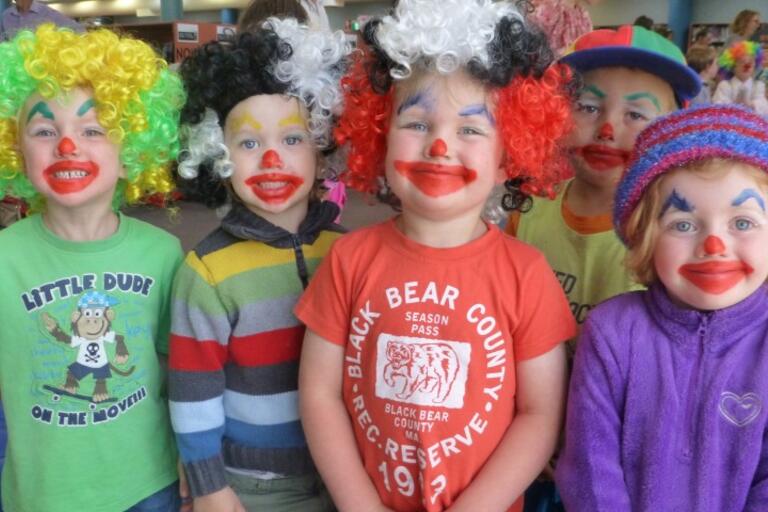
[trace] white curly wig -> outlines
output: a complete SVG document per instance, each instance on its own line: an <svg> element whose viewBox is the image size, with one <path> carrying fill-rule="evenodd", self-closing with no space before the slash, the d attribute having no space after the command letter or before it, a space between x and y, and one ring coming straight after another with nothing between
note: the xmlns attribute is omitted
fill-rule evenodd
<svg viewBox="0 0 768 512"><path fill-rule="evenodd" d="M389 71L393 78L400 80L410 76L414 63L426 60L433 63L436 70L442 74L448 74L476 59L486 68L490 67L488 45L494 38L496 26L501 18L512 18L524 23L524 16L510 3L497 3L490 0L443 0L439 2L420 0L399 0L393 14L383 18L375 36L380 47L396 65Z"/></svg>

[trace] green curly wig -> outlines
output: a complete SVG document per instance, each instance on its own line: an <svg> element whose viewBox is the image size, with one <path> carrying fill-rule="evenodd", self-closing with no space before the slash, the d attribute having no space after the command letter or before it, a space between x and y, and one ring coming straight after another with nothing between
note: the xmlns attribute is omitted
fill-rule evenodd
<svg viewBox="0 0 768 512"><path fill-rule="evenodd" d="M179 152L178 128L179 112L186 100L180 79L167 68L167 64L144 42L103 29L77 34L68 29L60 29L51 24L44 24L35 31L21 31L10 41L0 44L0 199L7 194L24 199L42 209L42 199L25 175L23 155L18 150L18 115L30 95L37 93L46 98L80 87L89 89L92 93L99 122L107 131L111 140L121 146L120 159L126 171L126 179L119 182L113 202L115 209L125 202L134 203L154 193L169 194L174 186L169 167Z"/></svg>

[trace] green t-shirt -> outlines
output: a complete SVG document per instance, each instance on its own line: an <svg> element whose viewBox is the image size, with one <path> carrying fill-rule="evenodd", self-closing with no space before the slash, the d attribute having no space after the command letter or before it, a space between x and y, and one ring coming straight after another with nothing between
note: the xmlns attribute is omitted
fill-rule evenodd
<svg viewBox="0 0 768 512"><path fill-rule="evenodd" d="M520 216L516 237L536 247L543 252L567 295L572 313L579 324L584 322L589 311L597 304L619 294L644 288L633 280L624 263L626 249L613 230L589 234L578 233L567 225L562 214L562 203L568 186L564 186L562 190L554 200L535 198L532 210Z"/></svg>
<svg viewBox="0 0 768 512"><path fill-rule="evenodd" d="M121 214L118 232L107 239L93 242L68 242L57 237L48 230L37 214L0 232L0 388L7 421L9 441L2 481L3 508L10 511L55 512L123 511L176 480L176 452L167 412L164 377L156 352L167 353L170 312L170 291L173 275L183 256L178 240L159 229Z"/></svg>

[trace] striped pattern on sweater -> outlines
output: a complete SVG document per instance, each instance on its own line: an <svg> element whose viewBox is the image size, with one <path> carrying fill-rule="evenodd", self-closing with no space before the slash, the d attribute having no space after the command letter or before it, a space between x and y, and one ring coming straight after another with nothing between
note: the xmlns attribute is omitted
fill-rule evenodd
<svg viewBox="0 0 768 512"><path fill-rule="evenodd" d="M218 229L187 256L176 277L174 287L169 382L171 418L193 496L206 495L226 485L224 466L294 475L306 473L313 468L298 415L298 361L305 329L291 311L303 290L297 271L294 248L276 248L258 241L240 239ZM312 245L301 245L310 276L340 233L323 230Z"/></svg>

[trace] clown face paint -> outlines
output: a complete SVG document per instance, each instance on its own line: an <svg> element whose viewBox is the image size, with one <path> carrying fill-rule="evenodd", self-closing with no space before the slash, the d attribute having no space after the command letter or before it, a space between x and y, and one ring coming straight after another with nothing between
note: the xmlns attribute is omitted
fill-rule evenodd
<svg viewBox="0 0 768 512"><path fill-rule="evenodd" d="M28 99L20 115L20 147L24 157L27 176L38 191L45 197L48 204L69 207L78 207L96 202L100 204L110 204L119 178L124 176L119 159L120 147L109 140L106 130L99 124L94 102L89 92L78 88L52 99L46 99L35 93Z"/></svg>
<svg viewBox="0 0 768 512"><path fill-rule="evenodd" d="M659 278L673 298L686 305L701 310L721 309L736 304L754 292L768 277L768 217L765 207L767 193L740 164L723 164L733 166L723 173L717 170L707 174L680 170L665 177L660 187L661 197L665 200L659 220L659 234L654 252L654 265Z"/></svg>
<svg viewBox="0 0 768 512"><path fill-rule="evenodd" d="M227 117L225 125L225 139L234 167L231 183L233 190L246 207L255 213L278 225L282 225L281 217L302 220L306 213L308 199L316 174L316 151L306 127L304 114L295 98L281 95L257 95L246 99L236 105Z"/></svg>
<svg viewBox="0 0 768 512"><path fill-rule="evenodd" d="M597 187L613 187L617 182L628 160L638 134L655 118L674 109L674 95L670 85L654 75L640 70L618 67L595 69L584 74L584 87L578 97L574 107L575 126L569 141L572 151L572 161L577 178Z"/></svg>
<svg viewBox="0 0 768 512"><path fill-rule="evenodd" d="M755 72L755 58L748 55L744 55L736 60L733 70L735 77L743 82L752 78Z"/></svg>
<svg viewBox="0 0 768 512"><path fill-rule="evenodd" d="M460 71L444 77L425 75L399 85L395 100L395 106L390 127L385 165L388 182L402 203L405 212L417 212L424 217L445 219L471 211L479 212L494 184L504 180L501 168L502 150L491 109L487 104L487 93L484 87Z"/></svg>

